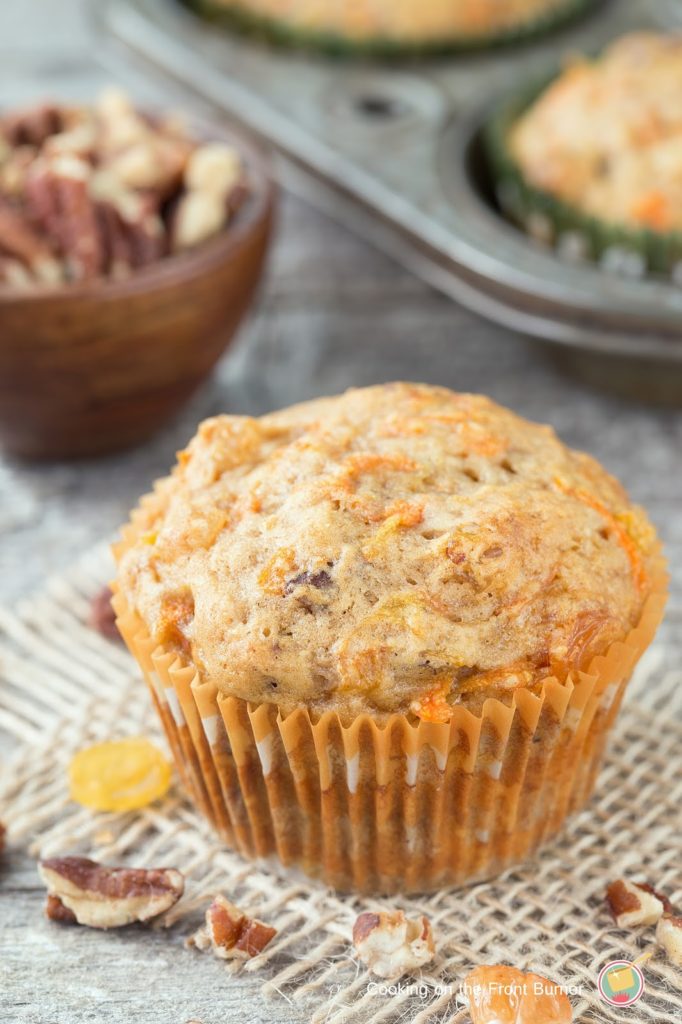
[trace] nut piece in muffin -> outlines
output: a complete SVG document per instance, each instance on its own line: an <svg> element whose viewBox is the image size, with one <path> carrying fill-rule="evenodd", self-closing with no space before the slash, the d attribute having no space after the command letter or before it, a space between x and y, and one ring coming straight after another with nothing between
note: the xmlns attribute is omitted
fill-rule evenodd
<svg viewBox="0 0 682 1024"><path fill-rule="evenodd" d="M514 124L507 140L510 153L528 184L605 223L664 234L682 230L682 107L678 101L682 86L682 36L641 32L622 37L595 60L574 60Z"/></svg>
<svg viewBox="0 0 682 1024"><path fill-rule="evenodd" d="M347 721L360 714L407 713L432 722L447 722L458 703L476 709L490 695L509 702L518 687L538 692L549 674L563 680L589 663L637 625L648 593L657 540L644 512L631 504L623 488L588 455L568 449L549 427L532 424L486 398L422 385L399 383L350 391L339 397L315 400L259 418L221 416L205 421L154 498L135 513L136 538L120 555L117 586L158 643L177 651L224 694L277 705L285 712L304 705L314 714L332 709Z"/></svg>

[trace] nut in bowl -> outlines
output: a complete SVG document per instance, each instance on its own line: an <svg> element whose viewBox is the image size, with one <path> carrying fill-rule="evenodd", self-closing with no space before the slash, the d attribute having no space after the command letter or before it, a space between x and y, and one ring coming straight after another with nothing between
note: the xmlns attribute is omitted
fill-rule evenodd
<svg viewBox="0 0 682 1024"><path fill-rule="evenodd" d="M263 153L242 134L183 125L177 117L141 114L124 94L111 89L89 110L46 104L0 118L0 442L10 453L33 458L84 456L117 450L145 440L180 407L210 372L232 338L253 297L264 264L272 223L274 192Z"/></svg>

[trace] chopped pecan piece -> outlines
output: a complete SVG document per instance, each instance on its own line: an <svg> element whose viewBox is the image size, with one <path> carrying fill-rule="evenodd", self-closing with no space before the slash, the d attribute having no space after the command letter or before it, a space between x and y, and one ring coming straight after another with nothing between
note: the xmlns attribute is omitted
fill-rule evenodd
<svg viewBox="0 0 682 1024"><path fill-rule="evenodd" d="M211 192L227 196L240 181L242 173L242 165L239 155L233 148L221 143L207 143L196 148L187 161L184 178L186 187L190 190Z"/></svg>
<svg viewBox="0 0 682 1024"><path fill-rule="evenodd" d="M64 905L59 897L52 894L48 894L45 907L45 913L48 919L62 923L73 924L78 923L74 912Z"/></svg>
<svg viewBox="0 0 682 1024"><path fill-rule="evenodd" d="M217 957L224 959L250 959L261 953L277 933L275 929L256 919L250 918L224 897L219 894L206 911L205 926L201 928L188 940L189 944L201 950L211 949Z"/></svg>
<svg viewBox="0 0 682 1024"><path fill-rule="evenodd" d="M6 196L16 199L20 198L24 191L25 180L29 168L37 156L37 149L32 146L24 145L9 151L0 164L0 189Z"/></svg>
<svg viewBox="0 0 682 1024"><path fill-rule="evenodd" d="M109 640L122 640L116 624L116 614L111 604L112 594L110 587L104 586L93 598L90 606L89 625Z"/></svg>
<svg viewBox="0 0 682 1024"><path fill-rule="evenodd" d="M353 928L353 944L360 960L377 976L387 979L394 979L409 971L413 971L430 962L436 954L431 925L425 915L415 920L408 919L402 910L392 913L363 913L357 919Z"/></svg>
<svg viewBox="0 0 682 1024"><path fill-rule="evenodd" d="M665 913L658 922L656 932L656 939L667 954L672 963L676 966L682 968L682 917L669 913Z"/></svg>
<svg viewBox="0 0 682 1024"><path fill-rule="evenodd" d="M320 592L329 589L333 583L332 578L326 570L320 570L313 572L302 572L286 582L284 589L284 595L290 595L296 592L296 601L309 613L314 613L318 609L324 606L325 600ZM308 590L302 588L313 588Z"/></svg>
<svg viewBox="0 0 682 1024"><path fill-rule="evenodd" d="M75 280L90 280L103 271L103 245L99 235L95 204L89 192L91 168L86 160L69 153L49 158L43 158L35 162L26 180L26 199L28 211L66 262L70 277Z"/></svg>
<svg viewBox="0 0 682 1024"><path fill-rule="evenodd" d="M60 276L59 265L48 245L33 229L20 212L13 207L9 202L0 200L0 250L13 257L22 264L40 280L49 281L58 280Z"/></svg>
<svg viewBox="0 0 682 1024"><path fill-rule="evenodd" d="M146 121L136 110L130 98L123 91L116 88L111 88L104 91L96 101L95 110L101 125L100 134L100 147L105 154L112 154L146 139L149 135L150 127Z"/></svg>
<svg viewBox="0 0 682 1024"><path fill-rule="evenodd" d="M635 883L621 878L607 886L606 897L607 905L618 927L625 928L641 925L654 925L665 912L669 912L672 908L666 897L646 883Z"/></svg>
<svg viewBox="0 0 682 1024"><path fill-rule="evenodd" d="M5 283L17 288L23 288L35 283L35 279L29 270L19 261L6 257L0 256L0 282Z"/></svg>
<svg viewBox="0 0 682 1024"><path fill-rule="evenodd" d="M71 155L92 162L96 159L95 150L97 139L96 127L92 119L83 117L80 121L67 129L49 137L44 144L42 152L48 157L63 155Z"/></svg>
<svg viewBox="0 0 682 1024"><path fill-rule="evenodd" d="M225 198L216 193L201 191L190 191L183 196L177 206L172 226L173 244L174 250L182 250L194 247L219 233L227 221L228 211Z"/></svg>
<svg viewBox="0 0 682 1024"><path fill-rule="evenodd" d="M184 170L192 148L190 142L178 138L170 139L154 135L150 132L148 137L123 150L110 161L109 170L127 189L152 190L162 197L170 196L181 187Z"/></svg>
<svg viewBox="0 0 682 1024"><path fill-rule="evenodd" d="M69 921L68 910L79 924L104 929L124 926L136 922L146 921L163 913L176 903L184 891L184 876L176 869L136 869L124 867L106 867L86 858L74 857L45 859L39 863L39 872L48 889L47 914L52 920Z"/></svg>
<svg viewBox="0 0 682 1024"><path fill-rule="evenodd" d="M328 572L324 570L320 570L315 572L302 572L288 581L285 586L285 594L290 594L297 586L310 586L316 589L327 589L332 586L332 580Z"/></svg>
<svg viewBox="0 0 682 1024"><path fill-rule="evenodd" d="M50 103L45 103L5 116L0 122L0 133L13 146L29 145L38 147L42 145L48 137L62 130L62 116L58 107Z"/></svg>

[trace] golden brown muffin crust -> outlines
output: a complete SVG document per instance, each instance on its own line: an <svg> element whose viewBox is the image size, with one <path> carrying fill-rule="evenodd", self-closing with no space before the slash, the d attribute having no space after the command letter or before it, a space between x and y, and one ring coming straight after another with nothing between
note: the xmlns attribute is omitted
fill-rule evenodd
<svg viewBox="0 0 682 1024"><path fill-rule="evenodd" d="M546 90L513 127L509 141L510 150L526 179L532 184L600 220L637 229L646 228L663 233L682 230L682 105L679 98L682 87L682 36L642 32L630 34L613 43L599 59L574 61Z"/></svg>
<svg viewBox="0 0 682 1024"><path fill-rule="evenodd" d="M423 42L484 36L516 28L540 19L566 6L566 0L356 0L352 2L321 2L317 0L217 0L219 6L283 23L303 32L328 33L359 41L375 39Z"/></svg>
<svg viewBox="0 0 682 1024"><path fill-rule="evenodd" d="M643 512L630 504L622 487L589 456L566 448L550 428L529 423L485 398L426 386L401 383L350 391L340 397L315 400L257 419L224 415L204 422L169 477L158 486L156 499L138 513L139 538L121 557L118 580L126 598L158 640L180 650L195 663L203 681L212 681L223 693L278 704L286 711L302 705L318 713L331 707L347 718L360 713L413 712L429 720L446 721L451 704L507 694L518 686L535 688L551 672L563 679L628 632L638 621L648 589L648 565L656 537Z"/></svg>

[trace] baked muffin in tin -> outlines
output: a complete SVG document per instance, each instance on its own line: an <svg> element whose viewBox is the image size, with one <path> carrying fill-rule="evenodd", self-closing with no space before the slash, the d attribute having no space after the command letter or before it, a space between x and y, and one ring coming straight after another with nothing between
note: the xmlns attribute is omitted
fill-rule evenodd
<svg viewBox="0 0 682 1024"><path fill-rule="evenodd" d="M601 260L605 266L631 273L661 272L682 278L682 108L678 101L682 83L682 36L643 32L623 36L597 57L573 59L548 82L531 85L507 101L488 126L486 139L500 203L504 211L534 236L579 257Z"/></svg>
<svg viewBox="0 0 682 1024"><path fill-rule="evenodd" d="M184 0L188 5L204 16L225 21L240 28L261 33L274 42L315 47L339 54L367 51L387 55L409 51L444 52L520 38L557 25L599 0L356 0L352 2L337 0L321 3L316 0Z"/></svg>
<svg viewBox="0 0 682 1024"><path fill-rule="evenodd" d="M204 422L172 472L138 508L118 548L117 608L122 635L143 667L190 793L229 841L250 856L276 854L339 887L369 890L424 889L489 874L526 855L587 799L607 734L635 661L650 639L663 607L664 578L654 529L616 481L589 456L567 449L549 428L529 423L485 398L409 383L350 391L341 397L317 400L257 419L223 416Z"/></svg>

